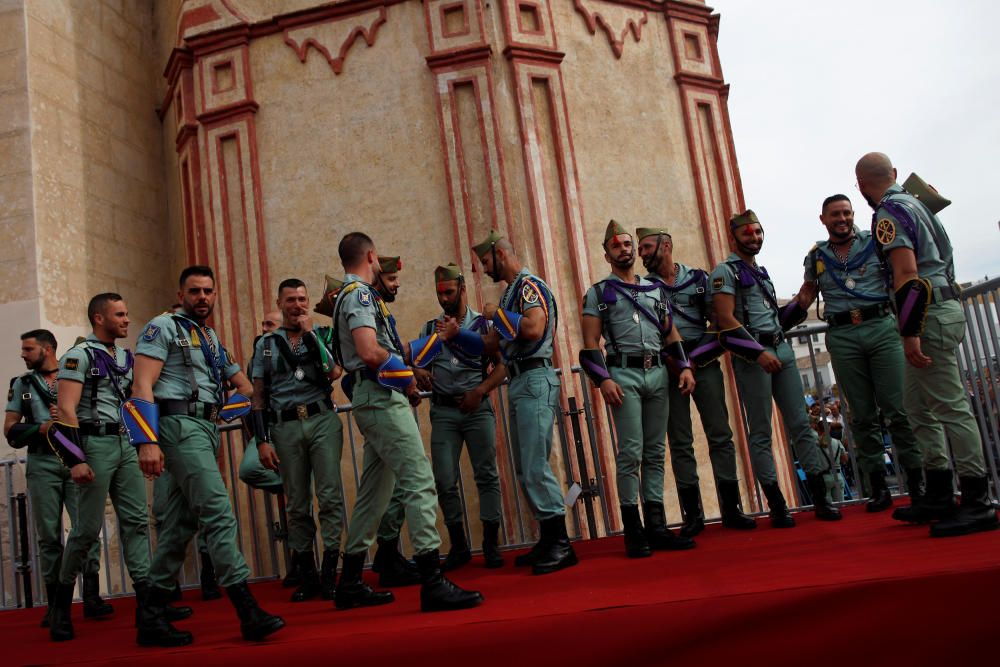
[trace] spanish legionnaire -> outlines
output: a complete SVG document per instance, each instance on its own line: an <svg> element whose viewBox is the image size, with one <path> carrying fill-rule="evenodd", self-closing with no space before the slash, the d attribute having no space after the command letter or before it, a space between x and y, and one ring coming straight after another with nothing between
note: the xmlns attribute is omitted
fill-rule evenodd
<svg viewBox="0 0 1000 667"><path fill-rule="evenodd" d="M548 285L523 265L510 242L492 229L487 237L472 248L487 275L495 282L504 282L508 285L492 318L495 328L483 336L488 353L499 347L503 360L492 372L510 377L508 397L511 443L517 478L540 527L540 539L529 552L515 558L515 566L530 566L534 575L548 574L577 564L578 560L567 535L565 506L558 482L549 463L552 445L554 423L559 410L560 381L552 365L554 335L558 322L556 302Z"/></svg>
<svg viewBox="0 0 1000 667"><path fill-rule="evenodd" d="M807 310L819 293L824 301L823 317L829 325L825 340L837 381L849 406L852 435L857 448L859 465L870 482L871 496L866 506L868 512L882 511L893 505L892 497L887 487L884 448L879 411L886 420L901 466L905 470L911 492L919 492L923 475L921 455L903 407L904 356L896 324L885 289L885 282L871 232L855 227L853 206L846 195L831 195L823 203L820 219L828 233L828 239L818 242L806 256L804 282L797 295L782 311L782 327L786 331L805 319Z"/></svg>
<svg viewBox="0 0 1000 667"><path fill-rule="evenodd" d="M804 392L791 346L783 334L774 287L765 268L758 265L755 258L763 246L763 229L755 213L748 210L731 218L730 228L735 244L735 252L713 270L711 280L713 310L719 330L718 339L721 345L734 356L733 365L749 428L749 443L754 472L768 501L772 526L781 528L794 527L794 522L779 486L772 449L772 396L783 419L786 435L806 476L817 519L830 521L842 518L839 510L826 501L823 465L816 434L810 426L804 400Z"/></svg>
<svg viewBox="0 0 1000 667"><path fill-rule="evenodd" d="M4 423L5 436L12 448L27 448L26 480L31 503L41 578L45 586L49 606L40 626L47 629L59 582L59 571L63 554L62 521L64 506L72 521L77 515L78 491L68 470L54 454L41 430L44 422L57 419L58 363L56 339L49 330L39 329L21 334L21 357L29 372L11 380ZM95 540L82 565L84 617L99 618L113 613L113 607L99 596L99 541Z"/></svg>
<svg viewBox="0 0 1000 667"><path fill-rule="evenodd" d="M246 446L240 463L238 475L241 481L254 488L273 493L283 493L282 481L278 472L270 469L261 464L251 429L251 439ZM254 350L262 337L277 330L282 322L282 315L281 310L267 312L261 322L261 335L256 336L253 344ZM255 356L252 354L246 368L253 369ZM288 573L297 572L297 568L291 563ZM294 585L290 586L282 582L288 587L298 587L298 580ZM245 424L249 425L249 418Z"/></svg>
<svg viewBox="0 0 1000 667"><path fill-rule="evenodd" d="M471 561L471 551L464 527L461 497L459 493L460 458L463 442L467 448L479 497L479 511L482 528L482 548L486 568L499 568L504 564L498 548L501 513L500 490L496 454L496 418L488 396L504 379L488 373L488 364L482 355L473 354L451 341L443 343L441 352L425 365L423 351L432 349L446 321L453 321L458 328L473 332L487 324L481 314L469 307L465 278L457 264L436 267L434 274L435 289L442 312L438 317L425 323L417 340L411 343L415 375L420 388L432 392L430 415L431 427L431 457L438 497L451 543L449 552L441 568L447 572Z"/></svg>
<svg viewBox="0 0 1000 667"><path fill-rule="evenodd" d="M404 502L406 517L421 582L421 610L429 612L469 608L482 603L481 593L461 589L441 574L439 553L440 539L436 526L436 495L431 467L411 407L421 400L413 374L405 362L406 352L396 330L395 321L381 296L373 288L379 273L379 259L373 241L364 233L352 232L341 238L338 250L345 272L344 286L337 298L334 316L334 349L338 362L354 380L352 400L354 418L365 440L362 473L355 506L351 516L340 581L337 587L335 603L338 610L393 602L392 592L377 592L364 583L361 575L366 555L396 484Z"/></svg>
<svg viewBox="0 0 1000 667"><path fill-rule="evenodd" d="M646 279L662 284L673 315L673 323L683 339L682 345L691 362L696 383L692 395L685 394L675 382L668 382L669 402L667 433L673 470L684 519L680 534L690 538L704 529L704 514L694 448L690 404L693 397L707 441L723 527L745 531L756 527L756 521L742 512L735 451L727 406L723 373L718 359L724 352L714 332L707 332L706 328L712 318L708 272L674 261L672 236L660 226L637 229L638 250L648 274Z"/></svg>
<svg viewBox="0 0 1000 667"><path fill-rule="evenodd" d="M829 502L844 502L844 484L841 476L842 472L842 465L849 461L849 456L841 440L833 435L830 421L825 418L810 418L810 422L816 432L826 471L823 476L827 491L826 495Z"/></svg>
<svg viewBox="0 0 1000 667"><path fill-rule="evenodd" d="M76 576L84 566L103 526L106 500L110 496L117 516L122 553L136 593L137 608L136 612L137 642L145 646L179 646L191 643L191 634L174 629L168 622L165 602L161 604L152 594L145 481L137 463L136 452L123 433L119 413L129 394L133 377L133 358L131 352L117 345L116 340L127 337L129 324L127 305L119 294L103 293L93 297L88 304L88 316L93 332L84 341L67 351L60 361L58 404L58 420L48 425L47 439L78 485L77 513L64 552L59 575L60 582L51 619L50 634L54 641L74 639L70 610ZM190 609L175 609L176 617L189 616Z"/></svg>
<svg viewBox="0 0 1000 667"><path fill-rule="evenodd" d="M372 563L372 571L379 574L379 585L383 587L399 587L413 585L420 583L419 573L414 563L401 554L400 536L405 517L405 506L401 489L397 483L394 489L386 510L380 521L376 535L377 547ZM379 271L372 286L384 303L389 304L396 300L400 287L400 273L402 269L402 263L399 256L380 256L379 261Z"/></svg>
<svg viewBox="0 0 1000 667"><path fill-rule="evenodd" d="M252 386L236 362L232 361L213 329L206 324L214 308L217 294L213 272L208 266L189 266L180 273L178 299L183 307L176 313L157 316L144 327L137 344L133 397L127 404L130 440L137 447L140 467L147 476L158 477L165 468L171 474L165 510L151 569L155 597L161 598L174 584L195 530L203 530L219 584L223 586L239 617L242 637L247 640L260 640L283 627L285 621L260 609L247 584L250 572L237 543L237 525L223 479L215 458L221 442L216 421L225 402L224 387L230 382L244 398L252 394Z"/></svg>
<svg viewBox="0 0 1000 667"><path fill-rule="evenodd" d="M611 266L611 274L591 287L584 296L582 311L583 348L579 356L580 365L611 409L617 437L616 480L624 532L625 553L630 558L649 557L654 549L678 550L695 547L690 537L677 537L666 526L663 500L666 418L669 407L667 382L672 382L666 369L667 354L680 369L678 385L686 396L694 389L695 381L662 287L636 275L634 268L636 253L632 236L617 221L611 220L607 226L603 243L605 259ZM643 505L646 522L645 529L640 516L639 500ZM599 349L602 337L605 342L606 355Z"/></svg>
<svg viewBox="0 0 1000 667"><path fill-rule="evenodd" d="M288 546L294 552L301 581L291 598L294 603L321 596L328 601L334 599L336 570L344 521L340 468L343 443L343 426L331 399L332 383L341 373L325 340L317 335L308 312L309 299L305 283L290 277L279 284L277 302L282 314L282 325L274 332L263 335L255 345L252 373L254 387L251 426L262 465L281 474L286 497L289 529ZM314 488L324 552L320 577L312 547L317 526L312 515Z"/></svg>
<svg viewBox="0 0 1000 667"><path fill-rule="evenodd" d="M982 439L965 391L957 361L957 350L965 334L966 319L959 301L962 293L955 280L953 251L947 232L935 213L950 203L932 189L911 176L909 189L925 195L920 198L896 184L896 171L887 155L869 152L856 165L857 185L874 212L871 229L881 257L886 261L906 362L904 373L903 400L914 433L921 447L926 477L926 492L899 518L914 522L931 522L930 534L939 538L995 529L1000 525L989 494ZM952 465L960 481L961 505L955 508Z"/></svg>

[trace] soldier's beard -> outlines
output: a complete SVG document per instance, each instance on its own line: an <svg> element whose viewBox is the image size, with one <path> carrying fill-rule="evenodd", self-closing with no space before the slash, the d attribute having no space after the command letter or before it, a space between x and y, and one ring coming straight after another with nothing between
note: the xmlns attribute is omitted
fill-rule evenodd
<svg viewBox="0 0 1000 667"><path fill-rule="evenodd" d="M26 366L29 370L34 371L38 371L43 369L45 359L44 355L40 355L36 360L25 359Z"/></svg>
<svg viewBox="0 0 1000 667"><path fill-rule="evenodd" d="M633 267L635 263L635 257L634 253L629 255L623 256L612 260L612 264L615 268L622 269L629 269Z"/></svg>

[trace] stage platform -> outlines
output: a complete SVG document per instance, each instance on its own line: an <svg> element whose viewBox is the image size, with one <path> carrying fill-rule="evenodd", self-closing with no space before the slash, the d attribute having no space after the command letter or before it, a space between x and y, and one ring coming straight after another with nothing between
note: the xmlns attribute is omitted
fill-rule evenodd
<svg viewBox="0 0 1000 667"><path fill-rule="evenodd" d="M200 602L196 590L184 594L196 614L178 626L195 632L195 644L181 649L143 649L134 644L133 599L115 599L116 615L109 621L84 621L80 605L73 606L77 640L55 645L38 625L42 608L0 613L2 665L90 663L160 665L314 665L598 665L767 665L976 664L995 652L996 607L1000 597L1000 531L953 539L929 539L927 528L898 525L885 513L870 515L853 506L839 523L819 523L810 513L795 515L800 526L791 530L774 530L763 520L755 532L734 532L712 524L697 540L697 549L636 560L625 559L620 537L575 544L582 563L561 573L536 578L513 566L511 552L503 569L485 570L479 558L452 575L457 584L483 591L487 603L473 611L420 614L418 587L396 589L397 602L378 608L338 612L327 602L290 603L277 581L252 587L266 610L283 615L289 625L264 643L242 642L229 601Z"/></svg>

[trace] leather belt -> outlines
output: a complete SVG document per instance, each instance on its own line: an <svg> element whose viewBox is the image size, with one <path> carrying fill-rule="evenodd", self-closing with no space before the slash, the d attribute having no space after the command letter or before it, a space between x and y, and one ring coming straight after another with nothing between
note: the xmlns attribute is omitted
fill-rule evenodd
<svg viewBox="0 0 1000 667"><path fill-rule="evenodd" d="M431 401L432 405L440 407L459 408L461 404L464 394L451 395L434 392L431 397ZM485 394L482 398L481 403L486 401L488 397Z"/></svg>
<svg viewBox="0 0 1000 667"><path fill-rule="evenodd" d="M321 412L333 410L334 406L333 401L328 398L307 404L301 404L279 411L274 411L269 413L269 417L272 423L277 423L298 420L304 420Z"/></svg>
<svg viewBox="0 0 1000 667"><path fill-rule="evenodd" d="M552 366L551 359L537 357L519 361L507 362L508 375L512 379L519 375L531 370Z"/></svg>
<svg viewBox="0 0 1000 667"><path fill-rule="evenodd" d="M942 286L937 286L932 288L932 303L937 303L949 300L960 300L962 291L960 287L956 285L946 285Z"/></svg>
<svg viewBox="0 0 1000 667"><path fill-rule="evenodd" d="M826 315L824 318L831 327L845 325L856 325L866 321L887 316L891 312L888 303L882 303L860 308L852 309L848 311Z"/></svg>
<svg viewBox="0 0 1000 667"><path fill-rule="evenodd" d="M160 417L180 415L193 417L213 422L218 419L219 408L218 404L174 399L164 399L156 402L160 409Z"/></svg>
<svg viewBox="0 0 1000 667"><path fill-rule="evenodd" d="M87 422L79 424L79 431L82 436L104 436L121 435L124 431L122 425L117 422Z"/></svg>
<svg viewBox="0 0 1000 667"><path fill-rule="evenodd" d="M659 352L647 351L642 354L630 355L608 355L607 360L608 366L648 370L662 365L662 361Z"/></svg>
<svg viewBox="0 0 1000 667"><path fill-rule="evenodd" d="M755 338L762 346L775 348L781 344L786 338L784 332L780 331L770 333L761 333L753 335Z"/></svg>

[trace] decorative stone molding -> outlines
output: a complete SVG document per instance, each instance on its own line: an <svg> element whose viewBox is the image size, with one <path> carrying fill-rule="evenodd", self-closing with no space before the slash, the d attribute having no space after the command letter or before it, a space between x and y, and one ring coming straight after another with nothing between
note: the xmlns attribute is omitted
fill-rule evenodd
<svg viewBox="0 0 1000 667"><path fill-rule="evenodd" d="M386 22L386 6L380 6L359 13L342 16L334 16L322 21L292 28L284 28L284 40L296 53L301 62L306 62L309 46L313 47L325 57L335 75L339 75L342 71L347 53L360 36L370 48L374 45L379 27Z"/></svg>
<svg viewBox="0 0 1000 667"><path fill-rule="evenodd" d="M249 19L235 8L231 0L185 0L182 6L178 20L177 37L176 43L180 44L201 35L248 23Z"/></svg>
<svg viewBox="0 0 1000 667"><path fill-rule="evenodd" d="M583 17L591 35L596 34L598 26L605 33L614 54L618 60L622 57L626 37L630 32L636 44L640 42L643 26L648 22L648 13L646 9L627 6L594 0L573 0L575 8Z"/></svg>

